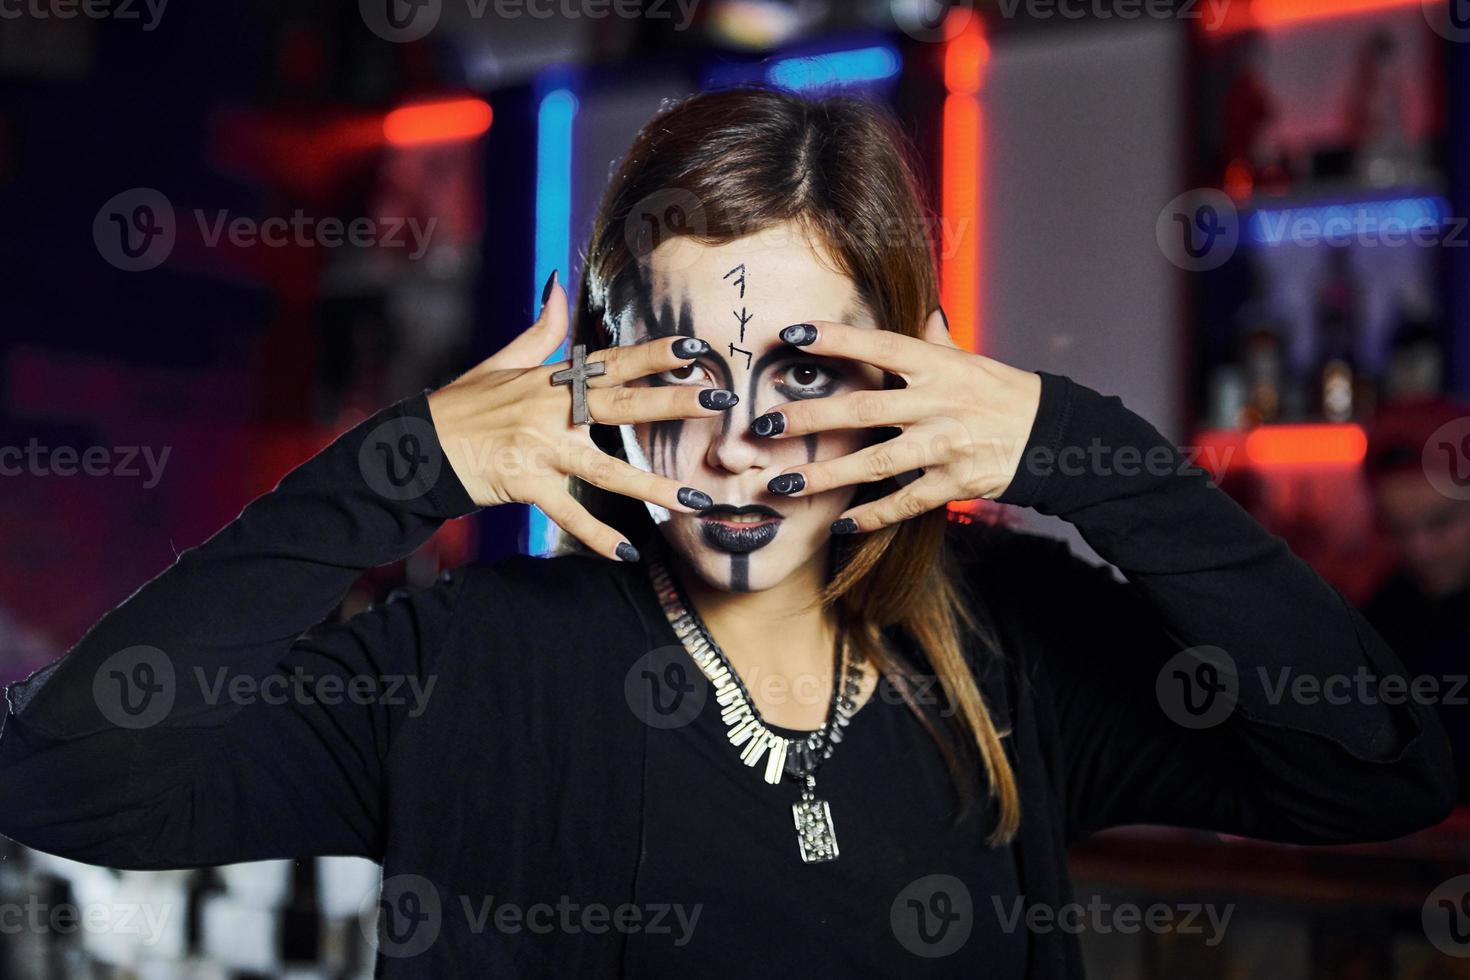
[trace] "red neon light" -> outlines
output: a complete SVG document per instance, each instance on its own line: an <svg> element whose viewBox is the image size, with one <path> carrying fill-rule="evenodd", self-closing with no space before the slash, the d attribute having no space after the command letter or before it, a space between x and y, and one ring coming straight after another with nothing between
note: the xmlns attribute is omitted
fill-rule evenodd
<svg viewBox="0 0 1470 980"><path fill-rule="evenodd" d="M484 134L490 127L493 115L490 105L480 99L460 99L406 106L389 112L383 122L383 134L386 141L394 145L410 145L474 139Z"/></svg>
<svg viewBox="0 0 1470 980"><path fill-rule="evenodd" d="M955 10L950 18L964 17L959 30L952 32L944 50L944 79L949 93L944 101L942 121L941 182L942 247L940 269L940 292L954 341L962 348L978 352L981 348L980 272L982 259L983 111L978 97L990 51L981 20L966 7Z"/></svg>
<svg viewBox="0 0 1470 980"><path fill-rule="evenodd" d="M1218 25L1213 33L1222 35L1253 28L1272 29L1304 23L1359 15L1421 5L1426 0L1249 0L1243 3L1239 0L1227 0L1230 4L1223 22ZM1205 23L1204 31L1209 32L1209 24Z"/></svg>
<svg viewBox="0 0 1470 980"><path fill-rule="evenodd" d="M1257 466L1306 465L1334 465L1355 466L1363 461L1367 448L1367 438L1363 429L1355 424L1266 425L1251 431L1246 438L1245 449L1247 460Z"/></svg>

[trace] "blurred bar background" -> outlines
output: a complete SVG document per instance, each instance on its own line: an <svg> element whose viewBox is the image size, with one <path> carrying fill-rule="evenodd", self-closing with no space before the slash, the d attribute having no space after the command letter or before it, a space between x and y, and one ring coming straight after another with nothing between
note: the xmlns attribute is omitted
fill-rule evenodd
<svg viewBox="0 0 1470 980"><path fill-rule="evenodd" d="M1463 679L1469 629L1470 415L1455 403L1470 393L1470 9L1464 0L997 0L973 5L921 0L360 0L208 4L0 0L0 530L0 681L13 681L64 652L92 622L333 437L387 403L450 380L533 320L542 283L554 267L575 296L581 248L609 173L635 132L668 98L755 81L877 99L897 112L924 163L945 307L957 339L972 350L1114 393L1182 445L1236 498L1355 603L1398 583L1399 648L1411 667ZM1430 977L1470 975L1470 904L1449 941L1430 924L1445 884L1470 871L1470 810L1425 835L1374 847L1300 849L1148 827L1103 834L1074 852L1080 903L1230 909L1228 929L1087 928L1083 940L1092 977ZM149 874L93 869L7 845L0 867L0 909L102 908L101 925L0 925L0 977L366 978L377 868L364 860L328 859ZM427 586L444 566L546 548L547 521L510 505L447 525L419 554L365 576L339 611L346 618L397 588ZM1082 543L1061 523L960 501L955 519L1001 519ZM1401 505L1376 497L1379 473L1409 473L1438 492ZM159 930L122 928L120 908L167 909ZM674 232L687 217L674 200L649 209L655 232ZM1432 617L1435 651L1418 665L1416 632ZM1446 696L1440 711L1462 733L1467 707ZM1442 444L1448 469L1427 473Z"/></svg>

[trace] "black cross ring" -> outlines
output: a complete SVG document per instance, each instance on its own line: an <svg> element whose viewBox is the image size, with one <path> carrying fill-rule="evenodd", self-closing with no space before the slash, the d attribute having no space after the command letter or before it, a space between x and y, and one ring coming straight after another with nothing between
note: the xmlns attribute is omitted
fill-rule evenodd
<svg viewBox="0 0 1470 980"><path fill-rule="evenodd" d="M585 425L591 422L587 407L587 379L606 374L606 364L601 361L589 363L585 360L586 348L584 344L573 345L571 353L571 366L553 373L550 380L553 385L571 384L572 398L572 421L574 425Z"/></svg>

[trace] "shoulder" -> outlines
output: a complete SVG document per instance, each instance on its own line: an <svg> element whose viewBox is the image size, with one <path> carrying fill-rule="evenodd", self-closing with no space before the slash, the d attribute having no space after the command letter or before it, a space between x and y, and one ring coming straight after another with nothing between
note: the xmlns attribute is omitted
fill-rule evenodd
<svg viewBox="0 0 1470 980"><path fill-rule="evenodd" d="M488 603L499 609L530 614L577 610L591 611L618 599L627 590L629 578L639 570L636 564L612 561L599 556L576 554L561 554L543 557L516 553L490 562L469 563L441 572L441 582L462 579L465 598L481 608Z"/></svg>
<svg viewBox="0 0 1470 980"><path fill-rule="evenodd" d="M1038 586L1052 586L1041 591L1056 595L1056 587L1082 581L1112 579L1108 569L1092 565L1076 556L1066 542L1038 534L1021 531L1001 523L988 523L982 520L960 520L952 516L946 527L945 545L946 561L964 583L983 596L1022 591L1035 595Z"/></svg>

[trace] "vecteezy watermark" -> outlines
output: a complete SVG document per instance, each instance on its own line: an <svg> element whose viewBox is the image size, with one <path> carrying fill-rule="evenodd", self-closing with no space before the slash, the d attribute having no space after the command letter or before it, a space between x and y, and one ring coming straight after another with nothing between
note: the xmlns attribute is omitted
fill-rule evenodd
<svg viewBox="0 0 1470 980"><path fill-rule="evenodd" d="M940 43L948 41L969 29L973 20L980 16L973 8L972 0L957 0L950 2L943 0L888 0L888 8L896 27L906 35L918 41L928 43Z"/></svg>
<svg viewBox="0 0 1470 980"><path fill-rule="evenodd" d="M0 0L0 22L24 18L34 20L70 20L80 17L91 20L140 21L144 32L152 32L158 27L169 0Z"/></svg>
<svg viewBox="0 0 1470 980"><path fill-rule="evenodd" d="M1432 198L1421 198L1407 201L1363 203L1330 207L1286 208L1256 211L1249 219L1246 230L1250 241L1269 247L1286 243L1303 247L1356 245L1365 248L1433 247L1462 248L1470 244L1466 235L1467 219L1444 216Z"/></svg>
<svg viewBox="0 0 1470 980"><path fill-rule="evenodd" d="M1378 675L1364 665L1349 673L1336 673L1323 676L1299 671L1288 665L1271 670L1265 667L1257 667L1260 684L1267 700L1274 705L1289 701L1296 704L1361 705L1438 705L1463 707L1470 703L1466 693L1470 675Z"/></svg>
<svg viewBox="0 0 1470 980"><path fill-rule="evenodd" d="M1421 462L1427 480L1433 488L1446 497L1455 500L1470 500L1470 418L1458 418L1445 423L1434 431L1427 440L1423 449Z"/></svg>
<svg viewBox="0 0 1470 980"><path fill-rule="evenodd" d="M1227 651L1214 646L1196 646L1179 652L1165 662L1156 676L1155 694L1162 710L1169 719L1184 728L1196 730L1214 727L1224 722L1232 715L1239 700L1240 680L1236 664Z"/></svg>
<svg viewBox="0 0 1470 980"><path fill-rule="evenodd" d="M149 489L157 487L173 447L165 446L159 453L149 446L93 446L80 450L72 446L46 447L33 437L23 446L0 446L0 476L11 477L25 475L42 477L103 476L130 478L144 476L143 487ZM146 474L138 465L141 460L146 468Z"/></svg>
<svg viewBox="0 0 1470 980"><path fill-rule="evenodd" d="M673 31L682 32L692 24L699 0L447 0L463 3L465 16L475 21L491 17L501 20L603 20L611 17L626 20L673 20ZM409 43L423 39L437 26L443 13L446 0L359 0L359 13L366 27L380 38L393 43Z"/></svg>
<svg viewBox="0 0 1470 980"><path fill-rule="evenodd" d="M423 715L437 683L436 675L396 674L353 675L309 672L301 665L262 677L232 673L223 665L211 671L196 665L181 674L171 657L157 646L137 645L115 653L100 664L93 676L93 699L102 715L115 726L136 731L163 723L178 702L182 683L193 680L197 694L189 703L209 706L266 704L334 707L342 704L375 705L406 708L408 718Z"/></svg>
<svg viewBox="0 0 1470 980"><path fill-rule="evenodd" d="M1102 935L1114 933L1129 935L1145 932L1153 934L1202 935L1206 946L1215 947L1222 942L1235 909L1233 903L1221 906L1205 903L1152 903L1145 906L1129 902L1110 903L1093 894L1086 904L1074 902L1053 906L1040 903L1027 904L1021 895L1008 901L993 895L991 901L1002 931L1012 933L1022 928L1033 934L1060 932L1074 934L1088 933Z"/></svg>
<svg viewBox="0 0 1470 980"><path fill-rule="evenodd" d="M383 956L402 959L419 955L433 946L452 916L462 916L463 928L475 936L491 930L503 934L569 935L618 933L672 936L675 947L689 944L703 910L702 904L654 903L609 905L598 902L580 902L565 894L553 902L518 903L488 895L452 894L443 896L431 880L417 874L395 874L384 879L381 886L366 896L359 909L358 921L363 934Z"/></svg>
<svg viewBox="0 0 1470 980"><path fill-rule="evenodd" d="M625 675L624 694L633 715L651 727L661 729L681 728L696 720L714 688L682 645L673 644L656 648L635 660ZM800 672L788 675L753 667L740 673L740 680L751 697L761 705L799 704L808 706L828 704L832 696L830 674ZM939 717L951 717L959 708L945 693L943 682L936 674L913 673L903 677L881 676L869 697L870 702L929 707Z"/></svg>
<svg viewBox="0 0 1470 980"><path fill-rule="evenodd" d="M1201 476L1212 480L1211 474L1223 474L1233 458L1236 448L1232 445L1217 446L1213 445L1176 447L1160 444L1145 448L1137 445L1112 446L1105 443L1098 437L1093 437L1087 446L1073 444L1057 447L1037 445L1024 452L1015 471L1043 477L1059 474L1065 477L1091 476L1132 478L1143 476L1162 478L1178 476ZM986 447L999 454L1005 447L993 445Z"/></svg>
<svg viewBox="0 0 1470 980"><path fill-rule="evenodd" d="M962 948L969 939L975 924L974 904L969 890L961 879L949 874L930 874L911 882L898 893L890 907L890 926L895 937L907 951L924 958L938 958L950 955Z"/></svg>
<svg viewBox="0 0 1470 980"><path fill-rule="evenodd" d="M1449 41L1459 43L1470 42L1470 0L1421 0L1421 9L1425 18L1433 30Z"/></svg>
<svg viewBox="0 0 1470 980"><path fill-rule="evenodd" d="M1163 207L1156 221L1156 241L1165 257L1179 268L1192 272L1207 271L1220 267L1234 254L1241 237L1240 218L1233 201L1222 191L1211 188L1197 188L1180 194Z"/></svg>
<svg viewBox="0 0 1470 980"><path fill-rule="evenodd" d="M75 933L120 935L138 937L136 942L147 947L158 945L174 906L170 902L147 903L129 902L47 903L30 894L23 903L13 902L0 903L0 935L13 936L27 933L71 935Z"/></svg>
<svg viewBox="0 0 1470 980"><path fill-rule="evenodd" d="M288 216L251 217L231 214L228 210L209 211L197 208L190 211L202 247L213 249L224 244L237 249L258 248L360 248L403 249L407 258L415 261L426 255L439 220L435 217L357 217L348 219L312 216L297 208ZM93 241L103 260L124 271L148 271L165 262L174 250L180 230L178 215L170 200L157 189L141 187L120 192L104 203L93 218Z"/></svg>
<svg viewBox="0 0 1470 980"><path fill-rule="evenodd" d="M248 705L257 703L337 706L343 704L407 707L407 717L417 718L425 711L438 679L436 675L396 674L359 675L309 674L298 664L288 673L271 674L263 678L229 673L227 668L219 667L210 675L201 667L193 667L193 675L203 695L203 702L212 706L221 704Z"/></svg>
<svg viewBox="0 0 1470 980"><path fill-rule="evenodd" d="M1206 31L1215 32L1224 24L1232 1L1240 4L1243 0L997 0L997 8L1004 19L1015 19L1019 14L1028 20L1115 21L1160 20L1200 21Z"/></svg>
<svg viewBox="0 0 1470 980"><path fill-rule="evenodd" d="M1421 924L1427 938L1439 951L1451 957L1462 958L1470 957L1470 875L1460 875L1446 880L1430 892L1421 908Z"/></svg>
<svg viewBox="0 0 1470 980"><path fill-rule="evenodd" d="M386 420L374 428L363 440L358 453L359 469L369 488L386 499L400 501L416 499L427 493L436 485L443 466L443 452L433 423L416 416L405 415Z"/></svg>

